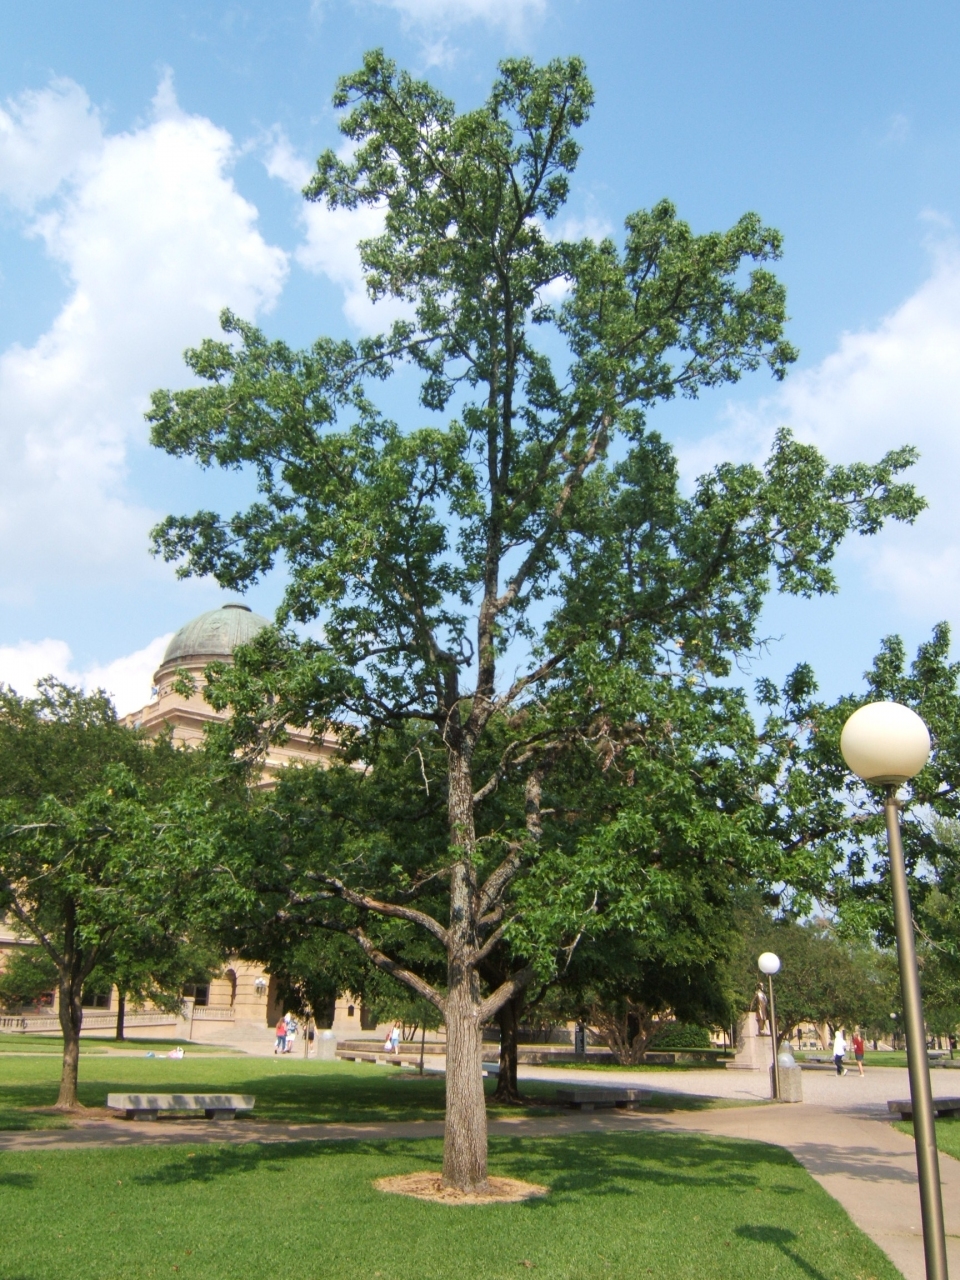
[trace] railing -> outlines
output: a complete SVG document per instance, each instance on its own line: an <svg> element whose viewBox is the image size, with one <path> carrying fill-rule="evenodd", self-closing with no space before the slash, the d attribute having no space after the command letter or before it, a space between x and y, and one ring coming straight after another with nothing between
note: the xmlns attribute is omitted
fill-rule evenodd
<svg viewBox="0 0 960 1280"><path fill-rule="evenodd" d="M124 1028L151 1026L174 1026L177 1021L176 1015L159 1010L143 1010L131 1011L127 1010L124 1016ZM104 1011L84 1010L82 1029L90 1029L115 1028L117 1020L117 1011Z"/></svg>
<svg viewBox="0 0 960 1280"><path fill-rule="evenodd" d="M193 1020L235 1021L235 1009L231 1006L193 1006Z"/></svg>
<svg viewBox="0 0 960 1280"><path fill-rule="evenodd" d="M32 1031L59 1030L59 1022L57 1017L53 1015L7 1015L0 1017L0 1031L26 1033Z"/></svg>
<svg viewBox="0 0 960 1280"><path fill-rule="evenodd" d="M30 1015L7 1015L0 1017L0 1032L34 1033L39 1032L60 1033L58 1016L51 1014L34 1014ZM154 1026L176 1026L177 1016L158 1010L127 1011L124 1018L124 1028ZM82 1026L84 1030L115 1029L118 1014L114 1011L97 1010L84 1010Z"/></svg>

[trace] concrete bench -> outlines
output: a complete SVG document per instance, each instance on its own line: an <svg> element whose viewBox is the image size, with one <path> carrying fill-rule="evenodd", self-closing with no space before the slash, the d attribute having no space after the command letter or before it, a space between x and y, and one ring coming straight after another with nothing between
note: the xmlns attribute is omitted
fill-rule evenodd
<svg viewBox="0 0 960 1280"><path fill-rule="evenodd" d="M379 1058L383 1058L385 1055L373 1053L367 1053L350 1050L338 1050L336 1052L336 1058L340 1060L358 1062L364 1062L376 1064Z"/></svg>
<svg viewBox="0 0 960 1280"><path fill-rule="evenodd" d="M556 1090L556 1102L584 1111L589 1111L599 1107L613 1107L624 1109L650 1102L653 1095L651 1090L638 1088L579 1088L563 1087Z"/></svg>
<svg viewBox="0 0 960 1280"><path fill-rule="evenodd" d="M960 1098L939 1098L933 1097L933 1111L937 1117L950 1116L960 1114ZM904 1100L888 1101L888 1110L895 1114L899 1114L903 1120L912 1120L913 1110L912 1101L908 1099Z"/></svg>
<svg viewBox="0 0 960 1280"><path fill-rule="evenodd" d="M160 1112L197 1114L203 1112L207 1119L233 1119L238 1111L251 1111L255 1104L255 1098L250 1095L216 1094L200 1094L110 1093L107 1097L107 1108L123 1111L126 1119L156 1120Z"/></svg>

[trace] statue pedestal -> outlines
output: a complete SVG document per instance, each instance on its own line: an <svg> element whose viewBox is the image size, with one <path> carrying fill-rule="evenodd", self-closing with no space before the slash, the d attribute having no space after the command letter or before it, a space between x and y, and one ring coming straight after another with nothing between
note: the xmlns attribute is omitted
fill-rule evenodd
<svg viewBox="0 0 960 1280"><path fill-rule="evenodd" d="M763 1035L759 1033L756 1013L751 1011L746 1016L739 1030L738 1048L733 1061L725 1063L728 1069L750 1070L761 1071L771 1068L772 1058L771 1039L769 1034Z"/></svg>

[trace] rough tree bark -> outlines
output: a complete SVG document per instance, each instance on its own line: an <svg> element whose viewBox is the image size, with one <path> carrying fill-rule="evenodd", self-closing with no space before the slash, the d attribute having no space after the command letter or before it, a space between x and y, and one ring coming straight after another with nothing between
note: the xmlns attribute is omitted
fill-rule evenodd
<svg viewBox="0 0 960 1280"><path fill-rule="evenodd" d="M450 751L449 816L451 843L461 856L452 868L448 936L448 986L445 1008L447 1046L446 1063L446 1120L442 1177L445 1184L462 1190L483 1189L487 1182L487 1159L486 1117L481 1055L482 996L476 957L478 949L477 888L473 859L475 844L472 779L465 751Z"/></svg>
<svg viewBox="0 0 960 1280"><path fill-rule="evenodd" d="M125 1039L125 994L122 990L118 989L118 1003L115 1036L115 1040L122 1041Z"/></svg>

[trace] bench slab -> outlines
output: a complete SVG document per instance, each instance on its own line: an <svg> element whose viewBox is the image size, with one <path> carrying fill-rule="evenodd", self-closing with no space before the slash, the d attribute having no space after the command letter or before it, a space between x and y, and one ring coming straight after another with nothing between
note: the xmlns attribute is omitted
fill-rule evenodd
<svg viewBox="0 0 960 1280"><path fill-rule="evenodd" d="M166 1094L150 1093L136 1094L110 1093L107 1097L107 1108L123 1111L126 1119L157 1119L159 1112L171 1113L176 1112L198 1113L202 1111L207 1119L233 1119L238 1111L251 1111L256 1103L253 1095L213 1094Z"/></svg>
<svg viewBox="0 0 960 1280"><path fill-rule="evenodd" d="M956 1097L951 1098L933 1097L933 1108L935 1116L947 1116L960 1114L960 1098ZM893 1113L898 1114L905 1120L913 1118L913 1105L910 1099L888 1101L888 1110Z"/></svg>
<svg viewBox="0 0 960 1280"><path fill-rule="evenodd" d="M631 1087L623 1088L575 1088L563 1087L556 1090L556 1102L582 1110L591 1110L597 1107L613 1107L624 1108L649 1102L652 1098L652 1090Z"/></svg>

